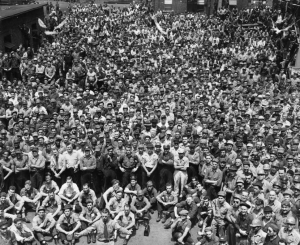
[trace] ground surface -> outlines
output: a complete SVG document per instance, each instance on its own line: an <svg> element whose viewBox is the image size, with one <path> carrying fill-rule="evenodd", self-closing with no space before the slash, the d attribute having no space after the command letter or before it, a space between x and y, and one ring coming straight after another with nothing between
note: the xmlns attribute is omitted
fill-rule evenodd
<svg viewBox="0 0 300 245"><path fill-rule="evenodd" d="M139 229L136 234L132 237L130 239L128 243L128 245L172 245L176 243L172 241L171 240L171 230L165 230L162 223L157 223L156 220L157 216L157 212L155 212L155 213L151 215L150 226L150 233L149 237L145 237L143 234L144 230L144 226L140 225ZM191 231L192 236L195 242L197 237L197 233L199 229L196 225ZM86 237L81 237L79 241L76 245L87 245ZM117 241L114 245L122 245L123 243L123 239L119 237L118 237ZM32 220L34 216L33 212L28 214L28 220ZM54 245L54 242L48 242L48 245ZM27 224L27 226L31 228L31 224ZM35 245L39 244L36 241ZM93 245L93 243L89 244Z"/></svg>

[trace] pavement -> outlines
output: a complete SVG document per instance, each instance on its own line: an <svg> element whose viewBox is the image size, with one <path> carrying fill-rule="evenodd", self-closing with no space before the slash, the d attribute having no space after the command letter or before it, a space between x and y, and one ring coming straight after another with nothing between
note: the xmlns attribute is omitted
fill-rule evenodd
<svg viewBox="0 0 300 245"><path fill-rule="evenodd" d="M171 241L171 229L167 230L165 230L162 223L157 223L156 220L157 216L157 212L155 210L154 214L151 214L150 227L150 234L148 237L144 236L144 227L142 223L139 228L139 229L130 239L128 243L128 245L173 245L176 243L173 241ZM197 239L197 233L199 229L197 225L196 226L192 228L191 233L192 237L196 243ZM76 245L88 245L86 237L85 236L80 238ZM114 245L122 245L123 243L123 239L118 236L117 240ZM34 213L30 212L27 216L29 220L32 220L34 216ZM53 241L47 241L48 245L55 245ZM25 224L30 228L32 228L31 224ZM35 241L34 245L38 245L40 243L36 242ZM89 244L93 245L94 243ZM1 245L1 240L0 243Z"/></svg>

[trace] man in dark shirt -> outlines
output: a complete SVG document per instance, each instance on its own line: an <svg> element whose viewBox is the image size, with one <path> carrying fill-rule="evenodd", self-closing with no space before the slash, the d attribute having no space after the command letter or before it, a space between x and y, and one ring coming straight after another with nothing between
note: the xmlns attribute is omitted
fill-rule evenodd
<svg viewBox="0 0 300 245"><path fill-rule="evenodd" d="M190 231L192 225L190 220L188 218L189 211L185 210L181 210L179 213L180 217L173 223L171 227L172 229L172 238L180 244L192 245L194 242L189 231Z"/></svg>
<svg viewBox="0 0 300 245"><path fill-rule="evenodd" d="M174 213L177 218L179 217L178 212L180 213L181 210L186 210L189 212L187 217L192 223L193 225L196 221L197 215L197 208L198 208L196 204L193 200L192 196L189 194L188 194L185 201L180 201L182 202L177 203L174 209Z"/></svg>
<svg viewBox="0 0 300 245"><path fill-rule="evenodd" d="M279 227L274 223L269 223L268 225L267 232L267 236L264 242L264 245L278 245L279 243L280 238L279 238L278 234L279 230Z"/></svg>
<svg viewBox="0 0 300 245"><path fill-rule="evenodd" d="M103 188L102 192L104 192L108 189L108 185L110 184L113 179L117 179L117 176L116 171L118 167L118 160L117 156L113 151L113 150L112 146L111 146L107 148L107 152L109 153L103 155L97 163L97 169L99 174L99 171L102 176L103 174L103 180L104 182L102 186Z"/></svg>
<svg viewBox="0 0 300 245"><path fill-rule="evenodd" d="M156 207L157 203L156 196L157 196L157 192L156 188L153 187L153 183L151 180L147 182L147 187L143 189L144 196L148 199L151 205L150 212L152 213L155 211L153 211Z"/></svg>
<svg viewBox="0 0 300 245"><path fill-rule="evenodd" d="M124 188L129 182L130 175L131 175L137 171L140 165L140 163L138 157L132 153L131 147L129 145L124 149L126 149L126 153L125 154L120 156L119 164L119 168L123 174L122 175L122 187Z"/></svg>
<svg viewBox="0 0 300 245"><path fill-rule="evenodd" d="M250 209L250 205L247 203L241 203L240 206L240 213L239 213L235 224L237 231L236 238L237 236L237 243L242 243L247 240L251 229L251 225L253 218L252 214L249 214L248 211L249 207Z"/></svg>

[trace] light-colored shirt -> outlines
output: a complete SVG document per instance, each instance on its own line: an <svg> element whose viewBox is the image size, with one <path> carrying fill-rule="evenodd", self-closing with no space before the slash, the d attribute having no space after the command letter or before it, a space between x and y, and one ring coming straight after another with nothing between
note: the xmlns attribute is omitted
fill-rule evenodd
<svg viewBox="0 0 300 245"><path fill-rule="evenodd" d="M33 218L32 223L32 230L36 231L40 231L49 227L53 227L54 226L56 222L52 216L51 214L46 214L48 215L45 215L44 219L41 219L38 215Z"/></svg>
<svg viewBox="0 0 300 245"><path fill-rule="evenodd" d="M145 161L145 167L152 168L154 168L156 165L158 161L158 155L156 153L152 153L150 156L148 153L145 153L143 157Z"/></svg>
<svg viewBox="0 0 300 245"><path fill-rule="evenodd" d="M79 163L79 157L80 159L78 152L73 150L71 154L67 152L64 152L63 155L67 168L76 167Z"/></svg>
<svg viewBox="0 0 300 245"><path fill-rule="evenodd" d="M21 229L19 229L14 225L16 224L12 224L11 228L10 226L9 229L10 231L14 233L15 237L18 242L22 242L23 243L25 238L21 236L23 235L22 234L26 233L30 233L32 237L33 235L33 234L31 230L24 224L23 223Z"/></svg>

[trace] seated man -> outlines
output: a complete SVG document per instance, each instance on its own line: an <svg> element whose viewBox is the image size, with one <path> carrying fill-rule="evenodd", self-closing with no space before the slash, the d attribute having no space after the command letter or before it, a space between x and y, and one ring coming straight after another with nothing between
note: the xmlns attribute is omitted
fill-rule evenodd
<svg viewBox="0 0 300 245"><path fill-rule="evenodd" d="M94 205L93 201L91 199L87 199L86 202L87 207L83 207L82 211L79 217L79 218L81 222L81 226L82 230L83 230L90 226L100 219L101 217L101 215L99 211ZM90 244L92 238L93 243L97 242L96 241L96 235L95 231L91 231L91 233L87 234L87 243Z"/></svg>
<svg viewBox="0 0 300 245"><path fill-rule="evenodd" d="M84 184L83 185L83 189L80 193L78 199L78 203L81 208L87 207L87 205L86 201L88 200L92 200L93 203L93 207L96 204L97 198L95 193L94 190L90 189L89 185L90 184L86 183Z"/></svg>
<svg viewBox="0 0 300 245"><path fill-rule="evenodd" d="M126 186L124 191L125 195L125 200L126 198L127 202L131 202L132 198L137 195L137 192L141 190L141 188L139 184L137 182L136 176L132 175L131 177L130 175L130 183Z"/></svg>
<svg viewBox="0 0 300 245"><path fill-rule="evenodd" d="M47 197L49 192L53 190L56 195L59 191L59 188L56 182L52 180L51 174L50 173L46 173L45 177L45 181L42 185L40 189L40 194L42 195L42 199L43 198Z"/></svg>
<svg viewBox="0 0 300 245"><path fill-rule="evenodd" d="M205 227L205 235L200 241L196 243L196 245L200 245L213 244L219 244L219 238L215 235L214 234L211 227L207 227L206 229ZM222 238L223 240L223 237Z"/></svg>
<svg viewBox="0 0 300 245"><path fill-rule="evenodd" d="M119 212L124 210L124 206L127 202L128 203L122 196L123 196L123 193L120 191L118 191L116 195L117 196L112 197L109 201L106 207L109 211L112 217L114 218Z"/></svg>
<svg viewBox="0 0 300 245"><path fill-rule="evenodd" d="M75 240L74 233L81 227L81 223L78 217L79 216L72 212L72 206L70 205L65 205L64 209L64 213L60 216L57 222L56 228L59 233L61 239L63 244L68 245L71 241L71 245L75 245Z"/></svg>
<svg viewBox="0 0 300 245"><path fill-rule="evenodd" d="M12 236L10 231L8 228L12 225L13 221L13 220L17 218L17 215L13 215L8 213L5 213L3 209L0 209L0 238L2 238L4 240L5 244L12 244Z"/></svg>
<svg viewBox="0 0 300 245"><path fill-rule="evenodd" d="M197 192L197 186L199 182L198 181L196 176L192 176L191 178L191 182L186 185L185 184L184 191L188 194L193 194Z"/></svg>
<svg viewBox="0 0 300 245"><path fill-rule="evenodd" d="M20 192L20 194L24 202L22 213L24 212L24 213L30 209L33 209L36 213L40 204L40 200L42 196L40 195L39 191L31 186L31 182L32 181L28 180L25 182L25 186ZM27 218L26 217L25 220L28 224L29 222Z"/></svg>
<svg viewBox="0 0 300 245"><path fill-rule="evenodd" d="M53 190L49 192L47 197L46 197L42 203L42 205L45 209L46 214L51 213L53 218L55 219L59 217L62 213L62 202L60 197L56 194L55 195L55 190Z"/></svg>
<svg viewBox="0 0 300 245"><path fill-rule="evenodd" d="M14 204L8 199L7 198L7 194L4 192L3 191L0 195L0 209L4 210L4 214L5 213L9 211L12 211L13 207L14 209Z"/></svg>
<svg viewBox="0 0 300 245"><path fill-rule="evenodd" d="M21 217L24 218L26 217L25 213L25 211L23 210L24 202L23 198L18 194L14 192L16 192L16 187L14 186L10 186L8 191L7 198L11 202L12 202L14 206L13 209L9 210L14 214L21 214Z"/></svg>
<svg viewBox="0 0 300 245"><path fill-rule="evenodd" d="M191 227L191 222L187 217L189 213L187 210L182 210L179 212L180 218L176 219L172 225L171 224L172 232L172 238L180 244L192 245L195 243L194 242L189 231L190 231Z"/></svg>
<svg viewBox="0 0 300 245"><path fill-rule="evenodd" d="M123 233L130 235L131 233L132 232L122 227L116 222L115 221L110 219L110 217L109 213L107 209L104 209L101 214L101 219L96 222L89 227L84 230L80 232L75 234L76 239L77 238L84 235L91 233L91 231L95 230L97 235L97 243L98 245L102 245L106 244L109 245L113 245L114 235L115 230L119 230Z"/></svg>
<svg viewBox="0 0 300 245"><path fill-rule="evenodd" d="M107 206L108 202L112 197L116 196L117 192L123 192L123 188L120 185L120 184L119 180L114 179L113 181L112 179L112 186L106 190L103 194L98 208L101 210L106 206Z"/></svg>
<svg viewBox="0 0 300 245"><path fill-rule="evenodd" d="M198 208L196 203L193 200L192 196L189 193L186 197L186 200L176 204L176 205L174 208L174 213L176 218L180 218L179 217L178 213L183 209L188 211L189 212L187 218L192 222L190 223L194 224L196 223L197 215Z"/></svg>
<svg viewBox="0 0 300 245"><path fill-rule="evenodd" d="M42 245L47 245L46 241L45 240L45 236L49 236L53 237L56 245L58 245L58 234L55 228L56 221L54 219L50 213L46 215L45 210L45 208L41 206L38 210L38 214L33 218L32 223L32 229L36 238L41 244Z"/></svg>
<svg viewBox="0 0 300 245"><path fill-rule="evenodd" d="M124 207L124 210L118 213L118 214L114 219L114 221L118 222L120 226L126 229L131 231L133 227L135 224L135 219L134 215L130 210L130 208L128 204L127 203ZM125 238L123 244L123 245L127 245L130 235L125 234ZM115 232L115 240L117 237L117 229Z"/></svg>
<svg viewBox="0 0 300 245"><path fill-rule="evenodd" d="M25 245L32 245L35 239L34 240L34 235L30 229L25 225L23 223L23 219L21 218L16 218L13 223L11 227L9 229L12 233L18 245L20 244Z"/></svg>
<svg viewBox="0 0 300 245"><path fill-rule="evenodd" d="M156 188L153 187L153 183L152 181L148 181L147 184L146 188L143 189L144 196L148 199L151 205L150 212L151 213L153 214L154 213L154 209L156 209L157 203L156 196L157 198L157 192Z"/></svg>
<svg viewBox="0 0 300 245"><path fill-rule="evenodd" d="M146 223L144 223L145 227L145 233L148 233L149 231L149 223L150 215L148 211L149 210L151 206L150 203L146 197L144 197L143 190L142 192L141 190L137 192L137 196L134 196L131 203L131 209L135 214L135 219L137 220L136 225L136 229L138 229L139 225L138 221L141 220L142 220Z"/></svg>
<svg viewBox="0 0 300 245"><path fill-rule="evenodd" d="M77 209L80 206L76 205L77 199L80 193L79 189L77 185L78 184L73 183L72 178L73 177L68 176L65 184L63 184L58 194L64 204L68 204L73 206L73 210L75 210L75 207L78 206ZM79 212L82 210L76 210Z"/></svg>
<svg viewBox="0 0 300 245"><path fill-rule="evenodd" d="M162 221L162 223L165 223L169 216L171 216L171 222L173 222L175 218L174 212L174 208L176 204L178 201L178 196L176 192L172 190L172 184L168 183L166 185L166 190L162 192L156 197L157 201L157 205L158 215L157 222Z"/></svg>

